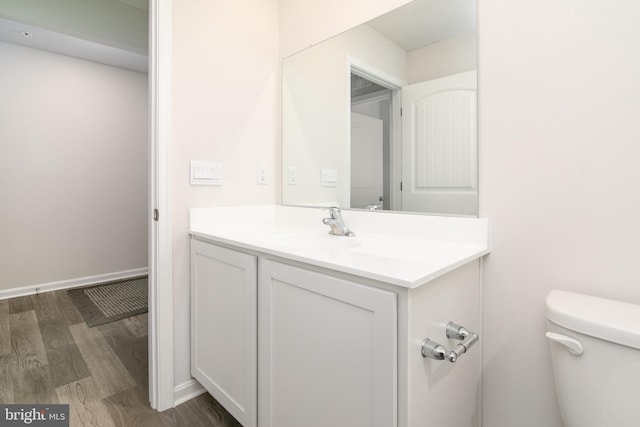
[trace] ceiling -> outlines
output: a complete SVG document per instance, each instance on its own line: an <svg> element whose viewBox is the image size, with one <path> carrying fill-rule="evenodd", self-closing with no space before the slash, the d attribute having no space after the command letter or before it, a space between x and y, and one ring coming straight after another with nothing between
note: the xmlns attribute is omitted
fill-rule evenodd
<svg viewBox="0 0 640 427"><path fill-rule="evenodd" d="M148 0L118 0L121 2L137 8L141 10L148 11L149 9L148 4Z"/></svg>
<svg viewBox="0 0 640 427"><path fill-rule="evenodd" d="M0 41L14 44L87 60L143 73L147 73L148 56L80 38L2 18L0 18Z"/></svg>
<svg viewBox="0 0 640 427"><path fill-rule="evenodd" d="M476 0L416 0L377 18L371 20L368 24L389 39L395 42L399 46L408 51L476 30Z"/></svg>
<svg viewBox="0 0 640 427"><path fill-rule="evenodd" d="M476 0L415 0L406 5L370 21L369 25L407 51L476 30ZM44 29L48 25L30 25L4 16L0 9L0 41L6 42L88 60L140 72L147 72L149 57L137 49L106 41L104 43L80 36L74 31ZM107 2L113 2L148 13L148 0L100 0ZM25 16L24 22L29 22L29 16Z"/></svg>
<svg viewBox="0 0 640 427"><path fill-rule="evenodd" d="M148 0L0 0L0 41L51 52L141 72L147 72L148 54Z"/></svg>

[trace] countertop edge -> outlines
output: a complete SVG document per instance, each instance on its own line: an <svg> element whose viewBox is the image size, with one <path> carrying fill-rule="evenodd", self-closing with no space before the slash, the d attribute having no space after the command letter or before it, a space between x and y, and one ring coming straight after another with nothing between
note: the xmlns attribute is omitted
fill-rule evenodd
<svg viewBox="0 0 640 427"><path fill-rule="evenodd" d="M272 248L250 243L244 241L231 239L199 231L191 230L188 235L210 243L220 243L229 246L279 257L319 267L338 272L345 273L359 277L374 280L409 289L414 289L420 287L441 276L473 261L479 259L490 253L489 246L478 246L476 251L464 257L447 264L413 280L406 280L349 267L299 255L286 251L282 251Z"/></svg>

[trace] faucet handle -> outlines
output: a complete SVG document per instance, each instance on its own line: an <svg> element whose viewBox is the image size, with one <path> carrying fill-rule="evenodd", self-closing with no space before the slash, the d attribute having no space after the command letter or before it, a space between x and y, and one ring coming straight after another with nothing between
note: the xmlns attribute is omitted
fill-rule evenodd
<svg viewBox="0 0 640 427"><path fill-rule="evenodd" d="M340 208L336 207L325 207L327 208L322 208L329 211L331 219L337 219L341 217L341 212Z"/></svg>

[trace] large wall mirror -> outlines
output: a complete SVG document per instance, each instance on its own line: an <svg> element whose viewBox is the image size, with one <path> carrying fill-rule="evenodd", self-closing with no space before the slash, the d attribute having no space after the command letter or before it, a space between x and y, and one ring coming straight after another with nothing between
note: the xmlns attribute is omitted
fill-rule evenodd
<svg viewBox="0 0 640 427"><path fill-rule="evenodd" d="M334 205L342 208L423 212L433 214L478 216L476 30L476 0L415 0L408 4L283 60L282 129L282 202L289 205L320 206Z"/></svg>

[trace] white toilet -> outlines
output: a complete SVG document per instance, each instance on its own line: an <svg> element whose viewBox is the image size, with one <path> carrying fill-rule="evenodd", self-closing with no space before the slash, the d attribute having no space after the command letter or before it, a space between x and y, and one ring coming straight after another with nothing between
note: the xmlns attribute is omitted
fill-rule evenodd
<svg viewBox="0 0 640 427"><path fill-rule="evenodd" d="M557 395L565 427L640 427L640 306L596 297L556 290L549 293L546 300L546 311L551 352Z"/></svg>

